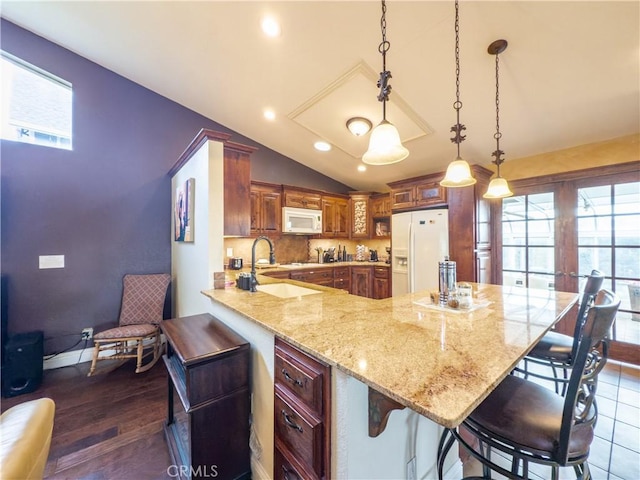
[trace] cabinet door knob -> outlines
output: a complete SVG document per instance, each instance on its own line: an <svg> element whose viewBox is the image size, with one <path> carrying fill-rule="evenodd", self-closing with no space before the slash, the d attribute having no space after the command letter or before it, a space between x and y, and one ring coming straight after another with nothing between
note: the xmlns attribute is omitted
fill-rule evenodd
<svg viewBox="0 0 640 480"><path fill-rule="evenodd" d="M301 433L303 432L303 429L293 421L291 420L290 416L286 413L284 409L281 412L283 416L285 423L291 428L297 430Z"/></svg>

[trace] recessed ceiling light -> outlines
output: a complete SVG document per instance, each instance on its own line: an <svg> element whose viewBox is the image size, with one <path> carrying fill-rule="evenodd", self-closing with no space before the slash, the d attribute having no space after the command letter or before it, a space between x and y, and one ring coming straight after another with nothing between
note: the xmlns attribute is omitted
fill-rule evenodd
<svg viewBox="0 0 640 480"><path fill-rule="evenodd" d="M269 109L265 109L263 114L266 119L271 121L275 120L276 116L275 112L273 110Z"/></svg>
<svg viewBox="0 0 640 480"><path fill-rule="evenodd" d="M274 38L280 36L281 32L281 28L278 22L272 17L264 17L261 22L261 27L264 33L269 37Z"/></svg>
<svg viewBox="0 0 640 480"><path fill-rule="evenodd" d="M316 150L324 152L332 150L331 149L331 145L328 143L324 141L318 141L314 143L314 146Z"/></svg>
<svg viewBox="0 0 640 480"><path fill-rule="evenodd" d="M364 165L359 165L357 168L357 169L359 172L363 172L367 170L366 166Z"/></svg>

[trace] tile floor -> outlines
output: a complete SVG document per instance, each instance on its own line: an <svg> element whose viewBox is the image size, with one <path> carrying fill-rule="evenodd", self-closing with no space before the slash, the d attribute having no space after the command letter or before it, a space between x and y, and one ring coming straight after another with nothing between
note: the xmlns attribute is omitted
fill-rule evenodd
<svg viewBox="0 0 640 480"><path fill-rule="evenodd" d="M596 436L592 444L589 461L594 480L640 480L640 368L636 366L609 361L599 376L597 396L598 400L599 417L595 432Z"/></svg>
<svg viewBox="0 0 640 480"><path fill-rule="evenodd" d="M640 480L640 367L633 365L616 362L609 360L599 377L597 396L599 416L590 452L589 465L593 480ZM546 480L550 478L550 468L539 465L530 464L530 475L532 479ZM576 478L573 468L560 468L560 480ZM453 468L445 477L460 475ZM493 479L501 479L505 478L493 472ZM505 458L505 466L509 465Z"/></svg>

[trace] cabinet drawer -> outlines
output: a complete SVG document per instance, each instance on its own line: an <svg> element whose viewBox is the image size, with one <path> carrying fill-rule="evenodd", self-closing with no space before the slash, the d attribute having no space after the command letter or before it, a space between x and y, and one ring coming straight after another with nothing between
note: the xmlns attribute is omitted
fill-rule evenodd
<svg viewBox="0 0 640 480"><path fill-rule="evenodd" d="M334 267L333 271L333 275L334 279L338 279L349 278L349 267Z"/></svg>
<svg viewBox="0 0 640 480"><path fill-rule="evenodd" d="M374 267L374 277L377 278L389 278L389 267Z"/></svg>
<svg viewBox="0 0 640 480"><path fill-rule="evenodd" d="M275 448L274 477L277 480L304 480L309 475L306 475L289 461L279 448Z"/></svg>
<svg viewBox="0 0 640 480"><path fill-rule="evenodd" d="M333 280L334 276L331 267L319 268L321 269L295 271L291 272L290 277L293 280L316 284L318 285L333 286Z"/></svg>
<svg viewBox="0 0 640 480"><path fill-rule="evenodd" d="M274 410L274 428L276 437L289 449L296 453L301 463L308 465L318 476L322 478L323 468L323 425L322 421L308 412L301 406L296 404L294 400L290 398L280 386L276 385L275 389Z"/></svg>
<svg viewBox="0 0 640 480"><path fill-rule="evenodd" d="M322 372L313 369L313 365L305 365L281 349L276 348L275 363L275 383L290 391L292 395L297 397L315 412L322 413L323 387L324 380Z"/></svg>
<svg viewBox="0 0 640 480"><path fill-rule="evenodd" d="M335 279L334 282L333 287L337 289L345 290L348 292L350 291L351 283L349 278L342 278L338 279Z"/></svg>

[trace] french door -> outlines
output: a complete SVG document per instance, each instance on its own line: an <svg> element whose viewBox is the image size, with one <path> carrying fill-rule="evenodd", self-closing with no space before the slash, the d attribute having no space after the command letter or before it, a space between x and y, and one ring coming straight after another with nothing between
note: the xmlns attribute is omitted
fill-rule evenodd
<svg viewBox="0 0 640 480"><path fill-rule="evenodd" d="M585 277L595 268L605 273L604 287L615 291L621 299L621 306L611 333L611 358L635 364L640 364L640 173L635 162L635 166L627 165L577 172L558 178L531 179L513 182L514 196L503 200L496 242L499 246L502 278L497 280L502 284L578 292L583 287ZM572 335L574 318L569 318L558 325L558 330Z"/></svg>

